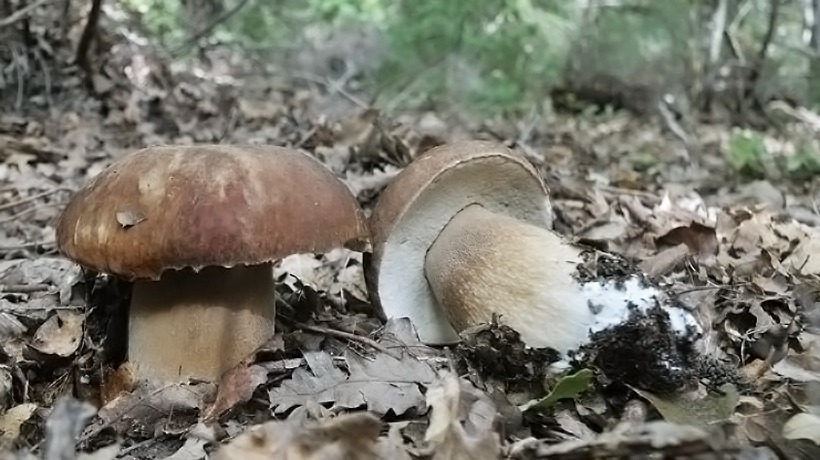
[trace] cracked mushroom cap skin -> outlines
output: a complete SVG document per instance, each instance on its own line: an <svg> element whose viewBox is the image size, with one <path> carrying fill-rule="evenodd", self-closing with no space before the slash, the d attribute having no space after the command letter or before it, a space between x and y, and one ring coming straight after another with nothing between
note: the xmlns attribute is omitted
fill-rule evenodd
<svg viewBox="0 0 820 460"><path fill-rule="evenodd" d="M397 175L381 194L370 219L373 254L365 254L365 278L372 301L383 318L408 316L416 328L421 341L430 344L446 344L458 341L458 336L439 306L425 277L425 256L432 243L454 215L469 205L478 204L493 212L512 217L547 229L552 227L552 212L547 189L540 175L526 159L498 143L479 141L463 141L436 147L422 154Z"/></svg>
<svg viewBox="0 0 820 460"><path fill-rule="evenodd" d="M353 194L332 172L316 159L295 150L272 146L199 145L195 146L160 146L141 149L114 162L74 195L62 213L56 229L58 247L65 256L88 268L133 280L158 280L165 270L214 266L253 265L273 261L293 253L320 253L343 245L356 249L366 246L368 240L366 220Z"/></svg>

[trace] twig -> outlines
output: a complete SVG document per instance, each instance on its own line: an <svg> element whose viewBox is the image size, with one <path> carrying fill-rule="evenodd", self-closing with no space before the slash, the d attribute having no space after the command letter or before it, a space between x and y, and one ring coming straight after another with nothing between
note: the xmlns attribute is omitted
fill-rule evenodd
<svg viewBox="0 0 820 460"><path fill-rule="evenodd" d="M26 204L49 195L63 191L73 191L73 189L65 187L58 187L53 189L21 199L16 201L10 202L0 205L0 211L5 211L11 209L20 205Z"/></svg>
<svg viewBox="0 0 820 460"><path fill-rule="evenodd" d="M669 109L665 101L661 100L657 103L658 110L667 126L673 134L681 140L688 149L692 145L689 137L685 130L676 121L674 116Z"/></svg>
<svg viewBox="0 0 820 460"><path fill-rule="evenodd" d="M84 433L80 436L76 443L79 446L83 445L102 432L113 425L124 417L130 412L139 406L146 405L145 401L150 401L150 398L160 394L168 389L178 385L175 383L168 383L146 393L141 395L134 401L120 412L117 417L106 420L94 427L90 426L86 428ZM154 407L149 405L149 407Z"/></svg>
<svg viewBox="0 0 820 460"><path fill-rule="evenodd" d="M726 289L735 288L748 285L750 283L742 282L741 283L737 283L717 285L695 286L685 289L676 292L677 295L700 291L713 290Z"/></svg>
<svg viewBox="0 0 820 460"><path fill-rule="evenodd" d="M20 315L29 314L34 311L42 311L48 313L54 311L69 311L76 312L79 308L75 306L52 305L46 306L27 305L20 307L0 307L0 313L6 313ZM11 294L23 294L21 293L11 292Z"/></svg>
<svg viewBox="0 0 820 460"><path fill-rule="evenodd" d="M449 54L444 54L439 60L432 63L427 67L416 73L411 73L410 76L404 84L402 89L390 100L383 104L385 114L386 113L392 113L401 102L408 97L419 83L425 81L430 74L436 71L447 63L450 56Z"/></svg>
<svg viewBox="0 0 820 460"><path fill-rule="evenodd" d="M17 90L15 102L15 108L18 112L21 109L24 97L25 76L22 67L25 60L19 51L16 46L12 50L12 54L15 72L17 77Z"/></svg>
<svg viewBox="0 0 820 460"><path fill-rule="evenodd" d="M0 224L5 224L16 220L22 217L33 213L39 210L51 207L51 204L41 204L43 205L38 205L30 207L24 210L12 215L5 219L0 220Z"/></svg>
<svg viewBox="0 0 820 460"><path fill-rule="evenodd" d="M301 72L292 73L293 78L298 78L324 86L328 90L330 94L338 93L353 103L361 108L367 109L371 106L343 88L343 85L350 79L343 75L340 79L335 81L328 78L323 78L319 76Z"/></svg>
<svg viewBox="0 0 820 460"><path fill-rule="evenodd" d="M48 285L40 283L41 284L20 284L4 285L0 285L0 293L14 293L23 294L46 291L52 287Z"/></svg>
<svg viewBox="0 0 820 460"><path fill-rule="evenodd" d="M719 0L719 2L712 19L712 36L710 41L709 56L709 63L712 68L719 62L722 40L726 28L728 5L728 0Z"/></svg>
<svg viewBox="0 0 820 460"><path fill-rule="evenodd" d="M171 55L176 55L188 48L196 44L199 40L212 32L212 30L222 23L226 21L241 10L248 2L248 0L240 0L234 7L228 10L214 20L189 38L183 44L172 50Z"/></svg>
<svg viewBox="0 0 820 460"><path fill-rule="evenodd" d="M770 10L769 12L767 28L757 55L757 60L755 64L756 71L759 73L767 56L769 48L772 42L776 28L780 9L780 0L770 0Z"/></svg>
<svg viewBox="0 0 820 460"><path fill-rule="evenodd" d="M37 62L39 63L43 73L44 82L45 90L45 96L49 107L53 106L52 93L52 86L51 77L48 65L42 54L40 48L36 48L32 51Z"/></svg>
<svg viewBox="0 0 820 460"><path fill-rule="evenodd" d="M91 8L76 51L75 60L78 66L83 70L87 88L93 88L91 63L88 54L90 50L92 42L96 36L97 27L101 13L102 0L92 0Z"/></svg>
<svg viewBox="0 0 820 460"><path fill-rule="evenodd" d="M39 0L16 11L4 19L0 20L0 28L8 26L22 19L32 11L37 8L53 0Z"/></svg>
<svg viewBox="0 0 820 460"><path fill-rule="evenodd" d="M293 321L293 324L297 327L307 330L343 339L360 342L371 347L396 359L401 359L397 355L377 342L367 337L334 329L318 326L313 326Z"/></svg>
<svg viewBox="0 0 820 460"><path fill-rule="evenodd" d="M657 202L661 201L660 197L650 192L639 190L625 188L612 186L601 186L599 191L612 195L626 195L635 196L640 198L644 198L653 202Z"/></svg>
<svg viewBox="0 0 820 460"><path fill-rule="evenodd" d="M159 436L151 437L142 441L137 442L127 447L123 448L117 453L117 457L122 458L126 456L129 453L153 443L161 441L162 435Z"/></svg>
<svg viewBox="0 0 820 460"><path fill-rule="evenodd" d="M18 245L4 246L0 246L0 253L4 253L9 252L31 248L40 246L45 247L54 245L56 241L42 241L38 242L34 242L24 243Z"/></svg>

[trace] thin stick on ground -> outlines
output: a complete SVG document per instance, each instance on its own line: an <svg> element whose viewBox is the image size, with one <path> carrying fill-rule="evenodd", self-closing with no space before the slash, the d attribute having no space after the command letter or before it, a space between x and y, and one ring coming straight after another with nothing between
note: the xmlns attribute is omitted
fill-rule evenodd
<svg viewBox="0 0 820 460"><path fill-rule="evenodd" d="M397 355L377 342L367 337L347 332L320 326L315 326L293 321L293 325L300 328L314 332L336 337L337 338L358 342L369 346L396 359L401 359Z"/></svg>
<svg viewBox="0 0 820 460"><path fill-rule="evenodd" d="M45 209L51 207L49 203L48 205L39 205L30 207L24 210L12 215L7 218L0 220L0 224L5 224L16 220L27 215L32 214L40 210Z"/></svg>
<svg viewBox="0 0 820 460"><path fill-rule="evenodd" d="M0 285L0 292L5 293L21 294L25 294L37 292L48 291L52 286L45 284L12 284L8 285Z"/></svg>
<svg viewBox="0 0 820 460"><path fill-rule="evenodd" d="M0 20L0 28L8 26L22 19L34 10L47 3L51 2L53 0L39 0L36 2L19 9L4 19Z"/></svg>
<svg viewBox="0 0 820 460"><path fill-rule="evenodd" d="M73 189L64 187L59 187L14 201L10 202L0 205L0 211L5 211L21 205L29 203L36 200L50 195L56 193L63 191L73 191Z"/></svg>
<svg viewBox="0 0 820 460"><path fill-rule="evenodd" d="M55 245L55 241L49 241L38 241L34 242L22 243L15 245L4 246L0 246L0 254L16 251L39 247L52 247Z"/></svg>

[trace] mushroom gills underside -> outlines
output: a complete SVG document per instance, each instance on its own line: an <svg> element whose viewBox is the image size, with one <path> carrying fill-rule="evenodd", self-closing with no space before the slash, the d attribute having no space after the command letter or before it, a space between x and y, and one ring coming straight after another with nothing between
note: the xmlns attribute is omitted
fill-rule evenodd
<svg viewBox="0 0 820 460"><path fill-rule="evenodd" d="M128 359L136 370L137 378L158 381L184 381L191 378L217 382L224 372L234 367L268 341L274 334L275 303L276 293L271 263L259 265L226 267L207 267L198 271L190 269L166 271L159 281L139 281L134 284L129 317Z"/></svg>
<svg viewBox="0 0 820 460"><path fill-rule="evenodd" d="M494 313L498 315L499 321L520 333L523 342L532 347L549 347L565 353L589 342L591 334L626 321L634 310L643 311L658 305L668 312L673 329L683 331L695 322L688 313L668 304L667 297L662 291L647 283L638 275L619 280L600 280L580 281L578 267L583 261L582 250L553 232L513 218L497 214L477 205L471 205L456 214L441 232L428 251L425 263L425 275L438 302L457 331L491 321Z"/></svg>

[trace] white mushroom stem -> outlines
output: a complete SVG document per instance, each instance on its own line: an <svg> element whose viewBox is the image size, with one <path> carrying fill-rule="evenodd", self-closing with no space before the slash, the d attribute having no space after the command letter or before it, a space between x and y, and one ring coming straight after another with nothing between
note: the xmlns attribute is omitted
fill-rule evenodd
<svg viewBox="0 0 820 460"><path fill-rule="evenodd" d="M644 308L652 306L664 296L661 291L643 283L637 276L619 284L613 281L598 281L580 282L577 278L577 267L583 261L581 250L551 231L505 216L491 212L479 205L472 205L457 213L441 232L428 251L425 264L425 275L438 302L442 306L456 330L460 331L468 327L489 322L495 312L501 322L518 331L526 344L533 347L550 347L565 353L588 341L590 333L619 323L628 318L630 306ZM672 318L673 326L685 329L688 319Z"/></svg>
<svg viewBox="0 0 820 460"><path fill-rule="evenodd" d="M252 266L208 267L198 272L192 270L168 271L157 282L136 282L133 288L129 320L129 360L135 368L138 378L165 382L184 381L188 377L217 382L224 372L234 367L268 341L274 332L275 302L275 288L271 263Z"/></svg>

